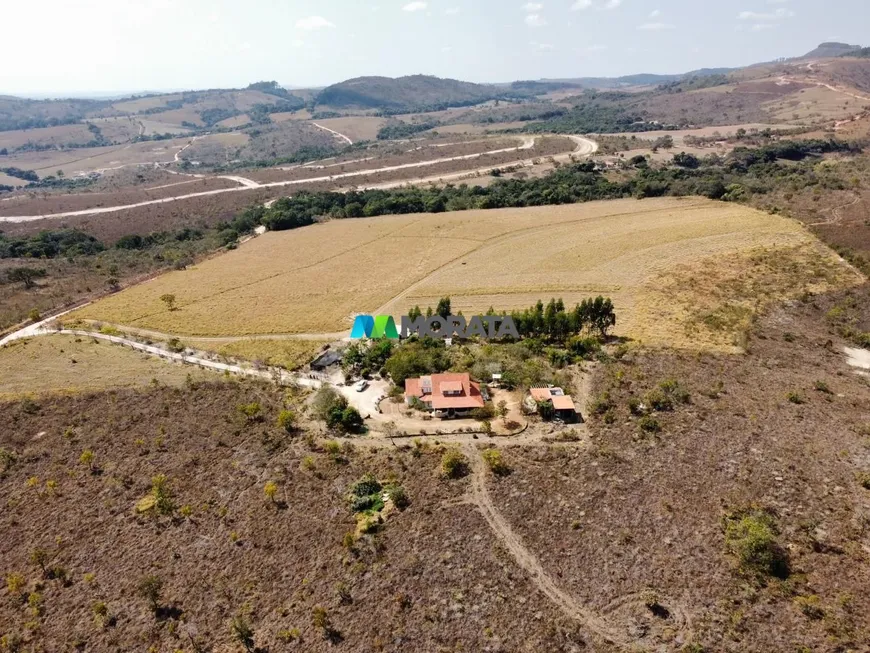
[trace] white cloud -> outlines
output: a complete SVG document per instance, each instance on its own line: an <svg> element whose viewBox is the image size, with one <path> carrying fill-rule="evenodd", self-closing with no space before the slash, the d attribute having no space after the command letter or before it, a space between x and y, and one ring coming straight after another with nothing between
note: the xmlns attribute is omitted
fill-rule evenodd
<svg viewBox="0 0 870 653"><path fill-rule="evenodd" d="M525 17L525 22L528 26L533 28L542 27L547 25L547 21L538 14L530 14Z"/></svg>
<svg viewBox="0 0 870 653"><path fill-rule="evenodd" d="M460 8L456 7L452 7L445 10L445 14L448 15L457 15L461 12Z"/></svg>
<svg viewBox="0 0 870 653"><path fill-rule="evenodd" d="M592 0L576 0L571 7L571 11L576 11L588 9L592 4Z"/></svg>
<svg viewBox="0 0 870 653"><path fill-rule="evenodd" d="M522 6L523 10L529 13L534 13L538 12L543 8L543 4L533 2L529 2Z"/></svg>
<svg viewBox="0 0 870 653"><path fill-rule="evenodd" d="M608 49L606 45L595 44L589 46L585 48L585 51L591 53L604 51Z"/></svg>
<svg viewBox="0 0 870 653"><path fill-rule="evenodd" d="M776 21L781 19L793 17L795 13L789 9L779 8L772 12L765 12L743 11L738 14L738 19L742 20L765 21Z"/></svg>
<svg viewBox="0 0 870 653"><path fill-rule="evenodd" d="M426 2L418 1L414 1L407 4L402 8L403 11L410 12L414 12L426 9L428 5Z"/></svg>
<svg viewBox="0 0 870 653"><path fill-rule="evenodd" d="M441 52L446 53L447 53L451 52L453 48L450 46L445 46L441 48Z"/></svg>
<svg viewBox="0 0 870 653"><path fill-rule="evenodd" d="M773 29L777 27L777 25L769 23L756 23L751 26L751 30L756 32L763 31L770 29Z"/></svg>
<svg viewBox="0 0 870 653"><path fill-rule="evenodd" d="M335 24L320 16L311 16L306 18L301 19L296 21L296 28L311 31L326 28L334 28Z"/></svg>
<svg viewBox="0 0 870 653"><path fill-rule="evenodd" d="M766 1L770 4L784 4L790 1L788 0L768 0Z"/></svg>
<svg viewBox="0 0 870 653"><path fill-rule="evenodd" d="M551 44L545 43L538 43L533 41L529 43L534 49L540 52L550 52L555 50L555 46Z"/></svg>
<svg viewBox="0 0 870 653"><path fill-rule="evenodd" d="M661 15L661 11L658 9L656 9L651 12L650 11L649 18L651 19L659 17Z"/></svg>
<svg viewBox="0 0 870 653"><path fill-rule="evenodd" d="M641 30L652 31L658 31L674 29L676 25L660 22L651 22L640 25L637 29Z"/></svg>
<svg viewBox="0 0 870 653"><path fill-rule="evenodd" d="M604 8L607 9L613 9L617 8L621 5L623 0L607 0L605 3Z"/></svg>

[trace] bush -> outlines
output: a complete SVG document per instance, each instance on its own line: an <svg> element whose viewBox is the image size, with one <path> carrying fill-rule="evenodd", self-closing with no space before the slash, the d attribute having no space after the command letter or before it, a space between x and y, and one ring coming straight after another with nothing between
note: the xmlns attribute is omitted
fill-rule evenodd
<svg viewBox="0 0 870 653"><path fill-rule="evenodd" d="M277 421L278 427L290 434L295 428L297 417L293 411L289 410L281 410L278 416Z"/></svg>
<svg viewBox="0 0 870 653"><path fill-rule="evenodd" d="M825 615L820 598L816 595L812 595L810 596L799 596L794 599L794 603L804 615L811 619L815 620L822 619Z"/></svg>
<svg viewBox="0 0 870 653"><path fill-rule="evenodd" d="M653 434L661 432L662 428L658 420L654 417L650 415L645 415L638 422L640 429L644 432Z"/></svg>
<svg viewBox="0 0 870 653"><path fill-rule="evenodd" d="M788 561L785 553L777 541L777 530L774 518L766 512L758 510L734 514L726 518L725 531L725 542L729 552L736 556L742 572L760 578L771 576L783 578L788 575Z"/></svg>
<svg viewBox="0 0 870 653"><path fill-rule="evenodd" d="M457 449L449 449L443 456L441 462L441 469L444 476L451 479L458 479L468 474L468 462L465 456Z"/></svg>
<svg viewBox="0 0 870 653"><path fill-rule="evenodd" d="M498 476L503 476L509 474L511 470L509 466L504 461L501 452L496 449L487 449L482 452L482 457L494 474Z"/></svg>
<svg viewBox="0 0 870 653"><path fill-rule="evenodd" d="M351 490L351 495L358 497L363 497L377 493L382 490L382 485L373 474L366 474L358 481L354 485Z"/></svg>
<svg viewBox="0 0 870 653"><path fill-rule="evenodd" d="M316 394L312 403L312 411L315 417L324 421L328 421L329 416L337 407L342 411L348 406L347 399L330 386L323 386Z"/></svg>
<svg viewBox="0 0 870 653"><path fill-rule="evenodd" d="M410 502L405 489L399 485L391 485L386 488L387 495L388 497L398 509L402 510L408 506Z"/></svg>

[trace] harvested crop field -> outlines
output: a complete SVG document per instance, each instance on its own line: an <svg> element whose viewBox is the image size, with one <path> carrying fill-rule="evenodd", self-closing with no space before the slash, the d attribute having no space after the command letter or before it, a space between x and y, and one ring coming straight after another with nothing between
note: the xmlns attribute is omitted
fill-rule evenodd
<svg viewBox="0 0 870 653"><path fill-rule="evenodd" d="M541 299L561 296L568 305L599 293L613 297L619 318L616 333L647 342L692 346L722 346L722 339L687 329L687 322L704 318L669 309L669 295L661 293L661 276L695 265L708 269L712 257L752 256L763 247L783 258L777 269L786 268L790 292L819 291L829 286L859 281L857 275L795 222L736 205L693 199L622 200L563 206L382 217L328 222L288 232L269 233L233 251L184 271L173 272L100 301L70 316L184 335L221 336L330 333L348 330L356 313L390 313L399 317L414 305L434 306L440 296L451 295L454 309L469 315L492 306L497 310L524 308ZM732 300L726 288L705 305L711 312ZM752 287L736 289L739 304L755 307ZM169 312L159 298L166 293L177 295L177 309ZM715 328L737 329L740 323L712 321ZM761 299L780 299L783 294L758 293Z"/></svg>
<svg viewBox="0 0 870 653"><path fill-rule="evenodd" d="M43 393L61 394L147 386L154 380L161 384L178 386L183 385L189 374L192 380L219 380L221 375L193 367L169 363L135 351L95 339L64 335L47 335L13 342L0 348L0 367L3 371L0 381L0 398Z"/></svg>

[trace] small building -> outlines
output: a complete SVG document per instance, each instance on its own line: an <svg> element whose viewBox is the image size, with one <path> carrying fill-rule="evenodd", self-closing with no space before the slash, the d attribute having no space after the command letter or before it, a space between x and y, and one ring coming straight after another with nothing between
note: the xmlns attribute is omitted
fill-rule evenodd
<svg viewBox="0 0 870 653"><path fill-rule="evenodd" d="M405 401L410 405L419 402L423 404L425 408L434 412L435 416L445 418L468 416L473 410L484 407L485 400L481 392L480 384L472 381L468 373L447 373L406 379L405 384Z"/></svg>
<svg viewBox="0 0 870 653"><path fill-rule="evenodd" d="M539 404L548 402L552 405L553 411L553 417L567 423L572 423L582 419L582 418L574 403L573 398L569 395L565 394L562 388L549 386L542 388L531 388L526 402L529 408L539 412Z"/></svg>
<svg viewBox="0 0 870 653"><path fill-rule="evenodd" d="M327 349L319 354L310 364L311 369L315 371L321 372L333 365L339 364L342 360L343 357L341 353L333 349Z"/></svg>

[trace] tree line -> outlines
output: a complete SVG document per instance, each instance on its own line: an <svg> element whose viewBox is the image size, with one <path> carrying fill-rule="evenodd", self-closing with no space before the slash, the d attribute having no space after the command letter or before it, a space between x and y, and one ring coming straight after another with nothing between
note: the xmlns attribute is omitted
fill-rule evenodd
<svg viewBox="0 0 870 653"><path fill-rule="evenodd" d="M10 238L0 232L0 258L54 258L60 256L66 256L70 257L95 254L104 250L105 246L95 238L79 230L73 229L63 229L52 231L44 231L34 236Z"/></svg>

